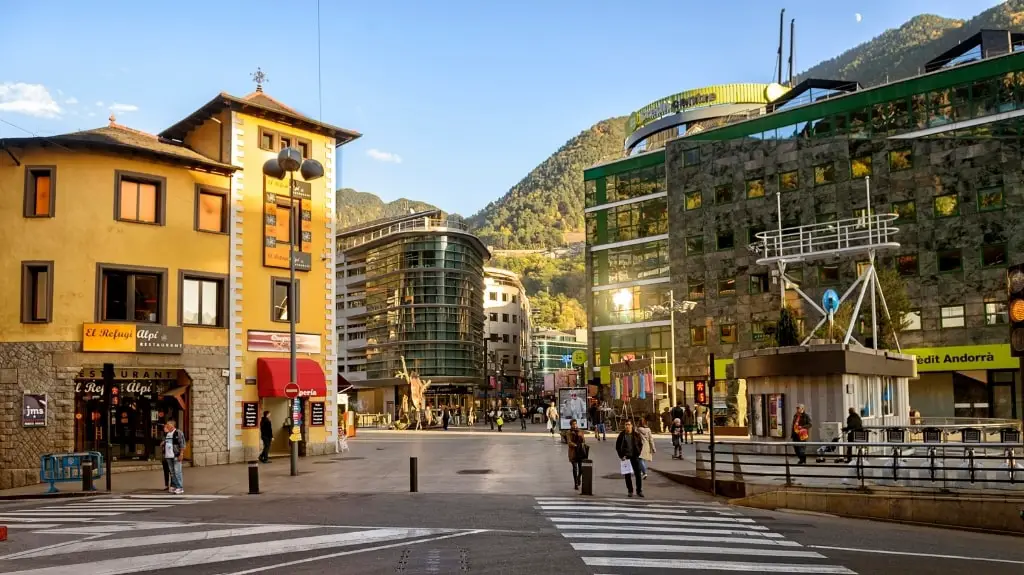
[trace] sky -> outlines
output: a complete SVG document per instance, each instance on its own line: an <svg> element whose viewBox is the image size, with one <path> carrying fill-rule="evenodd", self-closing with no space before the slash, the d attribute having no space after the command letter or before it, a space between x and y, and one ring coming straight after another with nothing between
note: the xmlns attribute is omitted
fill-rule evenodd
<svg viewBox="0 0 1024 575"><path fill-rule="evenodd" d="M113 111L119 123L155 134L183 118L222 91L241 96L255 90L250 76L259 66L269 77L265 92L310 116L362 133L363 137L343 147L339 159L340 186L375 193L387 201L403 197L432 203L447 211L470 215L501 196L566 141L602 119L629 113L658 98L715 83L772 81L781 7L796 21L796 72L835 56L923 12L966 19L1000 2L993 0L868 0L847 2L734 0L728 2L571 0L373 0L248 0L151 2L90 0L0 1L0 138L55 134L104 126Z"/></svg>

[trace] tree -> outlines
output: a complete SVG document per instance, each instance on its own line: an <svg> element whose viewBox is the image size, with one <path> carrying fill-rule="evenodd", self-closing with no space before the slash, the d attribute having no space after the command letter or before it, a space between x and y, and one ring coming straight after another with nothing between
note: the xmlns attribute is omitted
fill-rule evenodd
<svg viewBox="0 0 1024 575"><path fill-rule="evenodd" d="M779 322L776 337L779 346L782 347L799 345L800 341L794 314L790 307L787 305L781 309Z"/></svg>

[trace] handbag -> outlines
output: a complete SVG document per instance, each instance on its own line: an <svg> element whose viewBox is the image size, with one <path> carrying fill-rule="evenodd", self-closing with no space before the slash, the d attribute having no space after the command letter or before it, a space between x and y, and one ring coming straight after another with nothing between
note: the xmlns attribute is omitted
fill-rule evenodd
<svg viewBox="0 0 1024 575"><path fill-rule="evenodd" d="M629 475L633 473L633 469L632 466L631 461L627 459L628 460L620 460L620 475Z"/></svg>
<svg viewBox="0 0 1024 575"><path fill-rule="evenodd" d="M576 457L578 461L589 459L590 446L584 443L577 446L575 451Z"/></svg>

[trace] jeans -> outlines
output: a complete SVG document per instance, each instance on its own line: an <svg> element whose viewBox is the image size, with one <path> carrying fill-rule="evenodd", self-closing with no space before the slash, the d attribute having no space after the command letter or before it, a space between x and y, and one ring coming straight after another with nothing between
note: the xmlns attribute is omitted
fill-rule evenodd
<svg viewBox="0 0 1024 575"><path fill-rule="evenodd" d="M595 434L596 436L598 433L601 435L602 439L606 439L606 424L602 422L597 424Z"/></svg>
<svg viewBox="0 0 1024 575"><path fill-rule="evenodd" d="M183 489L182 464L178 459L165 458L165 461L170 471L170 487L177 489Z"/></svg>
<svg viewBox="0 0 1024 575"><path fill-rule="evenodd" d="M636 481L636 491L638 494L642 494L642 475L640 459L637 456L629 459L633 470L632 474L624 475L627 491L630 495L634 492L632 479L635 477Z"/></svg>
<svg viewBox="0 0 1024 575"><path fill-rule="evenodd" d="M574 485L578 487L581 483L582 477L582 460L577 460L575 461L571 461L573 475Z"/></svg>
<svg viewBox="0 0 1024 575"><path fill-rule="evenodd" d="M794 451L798 459L799 463L804 464L806 461L806 447L802 446L794 446Z"/></svg>
<svg viewBox="0 0 1024 575"><path fill-rule="evenodd" d="M165 458L162 461L162 467L164 483L164 487L165 489L169 488L170 484L170 472L169 459Z"/></svg>
<svg viewBox="0 0 1024 575"><path fill-rule="evenodd" d="M269 461L269 452L272 440L272 437L263 437L262 440L263 444L263 448L259 457L259 461L265 462Z"/></svg>
<svg viewBox="0 0 1024 575"><path fill-rule="evenodd" d="M521 429L523 430L527 430L527 416L525 415L521 415L520 417L521 425Z"/></svg>
<svg viewBox="0 0 1024 575"><path fill-rule="evenodd" d="M648 472L648 464L647 460L641 458L639 460L641 468L643 474L647 474Z"/></svg>

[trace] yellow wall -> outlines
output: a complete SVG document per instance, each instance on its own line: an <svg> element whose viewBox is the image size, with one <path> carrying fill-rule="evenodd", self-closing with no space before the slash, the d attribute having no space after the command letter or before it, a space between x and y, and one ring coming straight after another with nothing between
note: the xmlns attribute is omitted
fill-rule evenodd
<svg viewBox="0 0 1024 575"><path fill-rule="evenodd" d="M194 231L195 183L230 188L230 178L190 171L184 168L86 151L28 149L13 151L22 164L19 168L7 154L0 154L0 245L4 251L0 288L8 301L0 307L0 342L25 341L82 341L82 324L95 321L96 263L104 263L167 268L167 324L178 325L178 270L183 269L228 274L229 236ZM114 217L114 170L134 171L167 178L166 225L160 226L116 221ZM20 319L21 261L29 260L54 260L53 322L44 324L22 324ZM23 218L23 195L26 165L57 165L55 218ZM227 329L185 328L184 344L227 346Z"/></svg>

